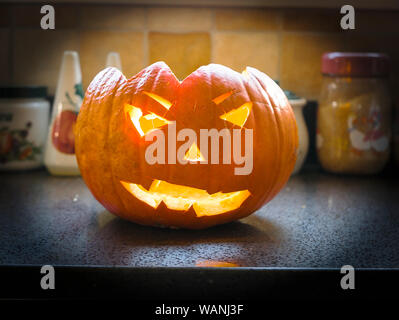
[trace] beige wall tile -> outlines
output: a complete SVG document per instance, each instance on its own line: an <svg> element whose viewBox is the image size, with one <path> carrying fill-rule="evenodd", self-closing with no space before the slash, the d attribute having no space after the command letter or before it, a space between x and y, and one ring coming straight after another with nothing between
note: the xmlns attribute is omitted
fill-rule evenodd
<svg viewBox="0 0 399 320"><path fill-rule="evenodd" d="M66 30L59 30L49 31L39 30L21 29L14 32L14 40L13 75L13 80L15 84L24 85L28 84L45 85L49 87L50 94L54 94L60 68L62 56L65 50L78 50L78 37L76 31Z"/></svg>
<svg viewBox="0 0 399 320"><path fill-rule="evenodd" d="M151 63L160 60L166 61L179 78L183 78L200 66L211 62L220 63L239 71L250 65L259 69L275 79L280 78L282 86L308 98L317 98L321 85L320 64L321 54L326 51L341 50L387 52L391 56L394 81L393 85L399 88L399 12L356 10L356 31L342 31L339 26L341 15L338 10L322 9L196 8L150 7L146 8L127 5L78 5L55 4L56 14L56 31L40 31L40 5L36 4L0 5L0 39L0 68L6 72L0 73L0 83L7 83L10 79L17 84L43 84L49 86L50 93L54 93L63 50L79 50L85 89L96 73L104 67L108 51L118 51L121 55L124 74L130 77L145 67L146 61ZM15 32L11 33L8 29L13 18L15 22ZM14 45L13 51L9 49L11 35ZM146 47L146 30L148 30L148 51ZM216 28L211 42L210 30ZM65 30L65 28L76 28L76 30ZM12 51L14 57L8 57Z"/></svg>
<svg viewBox="0 0 399 320"><path fill-rule="evenodd" d="M214 37L214 62L225 65L239 72L243 71L246 66L252 66L267 74L274 79L279 78L279 39L278 34L269 32L263 33L258 32L256 33L232 33L216 33Z"/></svg>
<svg viewBox="0 0 399 320"><path fill-rule="evenodd" d="M280 11L275 9L259 9L261 8L251 9L238 8L236 9L217 9L215 13L215 25L218 30L277 30L280 28L281 16Z"/></svg>
<svg viewBox="0 0 399 320"><path fill-rule="evenodd" d="M393 60L399 59L399 35L389 35L391 34L383 35L363 34L359 34L347 33L345 39L345 43L347 48L352 51L375 52L384 52L390 54Z"/></svg>
<svg viewBox="0 0 399 320"><path fill-rule="evenodd" d="M40 30L40 23L42 16L44 15L40 13L41 5L37 4L30 5L17 5L13 7L13 13L16 27L34 27ZM68 5L50 4L54 6L55 12L55 28L71 28L76 27L78 22L77 15L78 9L76 5Z"/></svg>
<svg viewBox="0 0 399 320"><path fill-rule="evenodd" d="M0 29L0 71L1 69L0 76L0 84L7 85L5 84L10 84L10 52L9 39L10 35L8 29Z"/></svg>
<svg viewBox="0 0 399 320"><path fill-rule="evenodd" d="M128 29L143 30L145 27L145 20L146 9L139 7L118 5L112 6L105 6L101 5L99 6L85 6L81 8L81 19L80 23L82 27L87 28L124 29Z"/></svg>
<svg viewBox="0 0 399 320"><path fill-rule="evenodd" d="M203 8L163 8L148 8L148 27L150 31L164 31L162 32L173 31L187 32L196 31L206 31L212 28L212 13L211 9Z"/></svg>
<svg viewBox="0 0 399 320"><path fill-rule="evenodd" d="M394 33L399 34L399 11L362 11L358 10L360 11L356 11L355 26L355 32L369 32L373 33L375 32Z"/></svg>
<svg viewBox="0 0 399 320"><path fill-rule="evenodd" d="M334 10L328 9L285 9L283 15L283 31L298 31L327 32L343 32L340 26L341 15L339 9Z"/></svg>
<svg viewBox="0 0 399 320"><path fill-rule="evenodd" d="M11 6L9 5L0 4L0 27L6 27L10 25L11 23Z"/></svg>
<svg viewBox="0 0 399 320"><path fill-rule="evenodd" d="M291 90L301 96L311 99L318 98L320 90L322 77L321 74L321 57L324 52L333 51L341 51L345 49L344 46L343 36L335 34L310 34L291 33L287 34L283 34L282 40L281 69L281 86L285 89Z"/></svg>
<svg viewBox="0 0 399 320"><path fill-rule="evenodd" d="M390 76L392 92L395 97L399 100L399 35L389 35L361 34L355 34L347 34L346 41L346 45L349 51L362 52L378 52L385 53L389 55L391 60L391 76Z"/></svg>
<svg viewBox="0 0 399 320"><path fill-rule="evenodd" d="M98 31L93 30L89 31L83 31L81 34L80 41L81 63L83 75L83 85L85 90L96 74L105 68L106 58L108 52L113 51L119 52L121 59L123 72L128 79L144 68L143 33L130 31Z"/></svg>
<svg viewBox="0 0 399 320"><path fill-rule="evenodd" d="M153 63L157 61L165 61L179 79L183 79L199 67L210 63L210 35L207 33L190 33L184 34L162 33L151 32L149 35L149 54L150 62Z"/></svg>

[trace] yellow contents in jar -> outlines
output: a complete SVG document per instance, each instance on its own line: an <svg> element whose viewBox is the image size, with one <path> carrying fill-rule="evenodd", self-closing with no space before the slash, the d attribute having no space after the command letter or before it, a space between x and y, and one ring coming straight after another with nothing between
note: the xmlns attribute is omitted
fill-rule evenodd
<svg viewBox="0 0 399 320"><path fill-rule="evenodd" d="M318 112L317 146L318 156L322 166L329 171L339 173L370 174L381 171L389 158L391 129L390 116L390 101L384 90L376 86L366 94L367 90L357 90L348 85L339 97L333 97L327 94L321 101Z"/></svg>

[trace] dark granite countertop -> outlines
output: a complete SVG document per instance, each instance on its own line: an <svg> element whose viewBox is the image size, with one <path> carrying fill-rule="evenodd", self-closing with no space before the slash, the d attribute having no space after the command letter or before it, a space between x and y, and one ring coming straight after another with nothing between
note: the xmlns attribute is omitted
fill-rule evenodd
<svg viewBox="0 0 399 320"><path fill-rule="evenodd" d="M292 177L286 186L276 198L256 213L240 221L200 231L174 230L140 226L117 218L106 211L93 197L80 177L53 177L43 170L25 173L0 173L0 265L45 265L160 267L191 267L211 261L230 262L242 267L313 268L338 268L347 264L360 268L394 268L399 266L399 189L393 178L381 177L346 177L311 171Z"/></svg>

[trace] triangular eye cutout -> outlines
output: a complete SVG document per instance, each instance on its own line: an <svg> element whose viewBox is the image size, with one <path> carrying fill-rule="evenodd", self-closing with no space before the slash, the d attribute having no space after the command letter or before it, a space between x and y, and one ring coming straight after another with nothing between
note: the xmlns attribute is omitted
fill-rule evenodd
<svg viewBox="0 0 399 320"><path fill-rule="evenodd" d="M171 122L153 113L151 113L144 116L140 119L140 123L141 127L144 132L144 134L146 134L151 131L158 128L168 124Z"/></svg>
<svg viewBox="0 0 399 320"><path fill-rule="evenodd" d="M229 91L229 92L223 94L211 100L217 105L221 103L233 94L233 91Z"/></svg>
<svg viewBox="0 0 399 320"><path fill-rule="evenodd" d="M159 103L168 110L169 110L173 103L164 98L160 96L153 93L148 92L144 91L142 92Z"/></svg>
<svg viewBox="0 0 399 320"><path fill-rule="evenodd" d="M201 153L199 149L195 143L194 142L186 153L184 157L184 159L192 162L203 161L205 161L205 159Z"/></svg>
<svg viewBox="0 0 399 320"><path fill-rule="evenodd" d="M220 116L220 119L231 122L232 123L242 128L247 120L252 108L252 102L248 102L235 109Z"/></svg>
<svg viewBox="0 0 399 320"><path fill-rule="evenodd" d="M143 116L142 110L139 108L130 105L126 105L125 108L126 112L128 113L133 124L136 128L141 137L155 129L159 128L170 123L170 121L155 114L156 113L151 113Z"/></svg>

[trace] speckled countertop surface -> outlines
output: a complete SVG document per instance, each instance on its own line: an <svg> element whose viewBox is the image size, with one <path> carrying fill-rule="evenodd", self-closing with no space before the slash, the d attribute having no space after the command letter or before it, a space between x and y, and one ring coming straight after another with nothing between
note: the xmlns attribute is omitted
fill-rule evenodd
<svg viewBox="0 0 399 320"><path fill-rule="evenodd" d="M336 268L348 264L358 267L399 267L399 189L393 178L373 177L341 177L318 172L310 172L292 177L280 194L258 212L243 220L201 231L173 230L139 226L115 217L106 211L92 196L80 178L53 178L43 170L26 173L0 173L0 265L33 264L111 266L119 265L135 267L189 267L209 261L229 262L244 267L295 267Z"/></svg>

